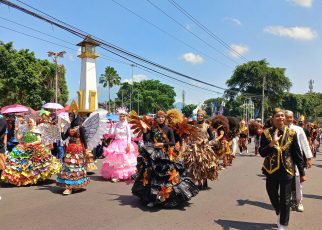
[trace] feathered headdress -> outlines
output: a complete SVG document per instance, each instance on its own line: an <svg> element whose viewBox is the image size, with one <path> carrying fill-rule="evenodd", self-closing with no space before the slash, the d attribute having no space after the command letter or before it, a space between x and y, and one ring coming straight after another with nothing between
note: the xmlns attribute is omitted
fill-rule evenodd
<svg viewBox="0 0 322 230"><path fill-rule="evenodd" d="M127 113L128 109L125 107L120 107L116 109L116 113L119 115L123 114L124 115L128 115L128 111Z"/></svg>
<svg viewBox="0 0 322 230"><path fill-rule="evenodd" d="M223 129L224 129L225 133L228 134L229 130L229 121L226 116L221 115L217 115L217 116L213 118L211 122L211 126L218 131L218 130Z"/></svg>
<svg viewBox="0 0 322 230"><path fill-rule="evenodd" d="M197 115L201 115L206 116L206 111L200 108L199 110L198 108Z"/></svg>
<svg viewBox="0 0 322 230"><path fill-rule="evenodd" d="M239 129L239 119L235 117L232 117L228 116L227 118L229 122L229 132L228 137L231 139L235 137L236 136Z"/></svg>
<svg viewBox="0 0 322 230"><path fill-rule="evenodd" d="M181 122L185 119L184 118L181 112L177 109L171 109L167 111L167 119L172 121L171 122L171 123L176 124Z"/></svg>
<svg viewBox="0 0 322 230"><path fill-rule="evenodd" d="M249 134L250 136L254 136L260 133L262 129L262 125L259 123L255 121L251 121L248 126Z"/></svg>
<svg viewBox="0 0 322 230"><path fill-rule="evenodd" d="M305 119L304 115L301 115L299 119L299 121L300 121L304 122L305 120Z"/></svg>

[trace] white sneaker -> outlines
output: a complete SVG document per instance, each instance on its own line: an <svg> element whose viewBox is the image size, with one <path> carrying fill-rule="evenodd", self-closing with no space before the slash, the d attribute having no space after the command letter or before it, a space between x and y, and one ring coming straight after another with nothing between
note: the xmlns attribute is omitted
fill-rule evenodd
<svg viewBox="0 0 322 230"><path fill-rule="evenodd" d="M278 215L277 218L277 225L279 229L280 226L280 215Z"/></svg>
<svg viewBox="0 0 322 230"><path fill-rule="evenodd" d="M65 189L67 190L64 190L63 195L70 195L72 192L73 191L69 189Z"/></svg>
<svg viewBox="0 0 322 230"><path fill-rule="evenodd" d="M286 230L286 226L282 225L279 225L278 230Z"/></svg>
<svg viewBox="0 0 322 230"><path fill-rule="evenodd" d="M297 207L297 211L300 212L304 212L304 207L302 203L300 202Z"/></svg>

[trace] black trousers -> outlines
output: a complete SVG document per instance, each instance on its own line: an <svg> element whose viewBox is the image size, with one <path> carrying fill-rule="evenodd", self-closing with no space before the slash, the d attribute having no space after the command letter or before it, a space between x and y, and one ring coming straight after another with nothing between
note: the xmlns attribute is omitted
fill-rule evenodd
<svg viewBox="0 0 322 230"><path fill-rule="evenodd" d="M280 213L280 224L286 226L287 226L289 222L290 210L290 204L292 188L292 179L281 179L277 177L272 177L268 176L266 182L266 189L271 202L278 216Z"/></svg>

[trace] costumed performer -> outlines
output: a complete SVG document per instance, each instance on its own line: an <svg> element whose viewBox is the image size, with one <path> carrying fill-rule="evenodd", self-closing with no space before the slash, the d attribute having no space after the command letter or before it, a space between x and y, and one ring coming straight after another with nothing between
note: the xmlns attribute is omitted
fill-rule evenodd
<svg viewBox="0 0 322 230"><path fill-rule="evenodd" d="M132 189L132 193L140 198L149 208L157 205L164 207L174 207L185 204L188 201L198 193L198 189L190 178L186 176L186 172L184 166L183 161L180 157L179 150L175 148L175 142L173 130L166 125L165 124L166 113L160 110L156 115L156 122L152 122L148 125L140 119L136 126L142 124L144 145L140 147L137 168L137 173L133 175L135 181Z"/></svg>
<svg viewBox="0 0 322 230"><path fill-rule="evenodd" d="M69 137L69 142L64 155L63 162L63 166L61 171L58 175L56 181L57 186L64 188L63 195L71 195L72 191L78 190L86 186L90 183L90 179L87 176L86 166L87 144L85 137L85 130L82 126L82 122L80 117L74 109L70 116L71 124L65 133L61 133L63 141ZM63 132L65 124L61 122L61 129Z"/></svg>
<svg viewBox="0 0 322 230"><path fill-rule="evenodd" d="M128 114L126 108L118 108L117 113L119 116L119 122L114 126L110 129L110 133L114 139L110 145L106 147L103 154L105 157L101 170L101 173L104 178L112 181L113 182L117 182L120 180L126 180L131 179L131 176L136 172L136 168L138 152L138 147L131 139L131 134L130 125L127 120L127 116Z"/></svg>

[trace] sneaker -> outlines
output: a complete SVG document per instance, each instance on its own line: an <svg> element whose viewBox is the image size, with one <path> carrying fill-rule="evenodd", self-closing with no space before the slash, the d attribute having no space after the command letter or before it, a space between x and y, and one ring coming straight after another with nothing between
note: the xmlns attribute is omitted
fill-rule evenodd
<svg viewBox="0 0 322 230"><path fill-rule="evenodd" d="M110 180L114 183L119 182L119 179L117 178L113 178Z"/></svg>
<svg viewBox="0 0 322 230"><path fill-rule="evenodd" d="M69 189L65 189L67 190L64 190L63 195L70 195L72 192L73 191Z"/></svg>
<svg viewBox="0 0 322 230"><path fill-rule="evenodd" d="M246 154L248 154L248 148L246 151Z"/></svg>
<svg viewBox="0 0 322 230"><path fill-rule="evenodd" d="M280 215L278 215L277 218L277 225L279 229L280 226Z"/></svg>
<svg viewBox="0 0 322 230"><path fill-rule="evenodd" d="M278 230L286 230L286 226L282 225L279 225Z"/></svg>
<svg viewBox="0 0 322 230"><path fill-rule="evenodd" d="M146 206L151 208L155 206L155 203L154 202L150 202L147 204L148 205Z"/></svg>
<svg viewBox="0 0 322 230"><path fill-rule="evenodd" d="M296 210L299 212L304 212L304 207L302 203L300 202L297 207Z"/></svg>

